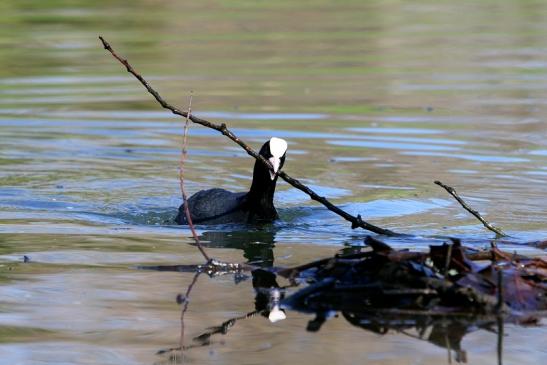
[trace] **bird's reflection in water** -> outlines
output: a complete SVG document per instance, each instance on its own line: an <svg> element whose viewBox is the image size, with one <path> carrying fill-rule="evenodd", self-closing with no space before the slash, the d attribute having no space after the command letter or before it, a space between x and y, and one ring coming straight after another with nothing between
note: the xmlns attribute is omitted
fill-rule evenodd
<svg viewBox="0 0 547 365"><path fill-rule="evenodd" d="M273 251L275 239L275 231L266 228L261 229L234 231L206 231L199 237L203 245L210 248L227 248L243 250L243 255L247 262L260 267L271 267L274 262L274 255Z"/></svg>

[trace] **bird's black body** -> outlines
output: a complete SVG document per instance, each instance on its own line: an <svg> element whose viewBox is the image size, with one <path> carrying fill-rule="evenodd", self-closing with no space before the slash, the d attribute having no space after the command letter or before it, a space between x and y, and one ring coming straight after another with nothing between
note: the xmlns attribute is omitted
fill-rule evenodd
<svg viewBox="0 0 547 365"><path fill-rule="evenodd" d="M277 179L277 175L271 175L271 170L258 160L254 164L253 181L249 192L232 193L226 190L217 188L199 191L188 199L188 206L193 223L200 224L249 223L271 222L279 217L274 206L273 201ZM259 153L266 159L274 158L270 149L270 143L275 140L273 138L263 145ZM184 204L180 206L178 214L175 220L178 224L187 224ZM285 151L283 149L283 156L278 156L279 170L282 166L285 159Z"/></svg>

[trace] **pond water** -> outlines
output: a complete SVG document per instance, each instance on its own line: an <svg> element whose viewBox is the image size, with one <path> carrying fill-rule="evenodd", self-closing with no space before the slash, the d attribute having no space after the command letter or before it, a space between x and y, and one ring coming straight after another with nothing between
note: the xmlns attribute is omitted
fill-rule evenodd
<svg viewBox="0 0 547 365"><path fill-rule="evenodd" d="M102 35L172 103L184 108L191 90L195 115L225 124L256 149L271 136L286 138L290 146L284 170L353 214L359 214L376 225L418 235L456 235L481 248L493 237L432 181L439 180L457 188L467 201L513 237L501 246L527 254L545 254L519 243L547 237L546 219L547 171L547 4L540 1L346 1L205 1L192 2L137 0L128 5L126 1L3 1L0 5L0 319L0 364L126 364L209 363L242 364L300 363L441 364L454 361L443 348L394 331L382 336L352 326L342 317L330 319L318 333L305 331L310 315L288 311L286 320L273 324L259 316L240 321L225 336L217 335L209 346L186 350L183 360L156 354L159 350L179 346L181 306L175 300L193 280L193 273L138 271L140 265L198 264L202 262L187 229L172 224L180 199L177 168L183 121L160 109L140 85L100 46L97 36ZM279 266L291 266L334 254L337 250L361 245L368 232L357 230L284 182L279 183L275 199L281 218L276 224L260 227L225 226L197 227L210 255L225 261L261 260ZM189 193L214 186L243 191L249 187L253 161L235 145L214 131L191 125L186 176ZM232 275L210 278L202 274L194 287L185 317L186 346L205 329L254 310L254 292L249 279L236 284ZM541 363L546 357L547 329L506 326L503 362L507 364ZM497 334L479 329L462 340L469 364L497 363ZM392 241L397 248L426 249L422 241Z"/></svg>

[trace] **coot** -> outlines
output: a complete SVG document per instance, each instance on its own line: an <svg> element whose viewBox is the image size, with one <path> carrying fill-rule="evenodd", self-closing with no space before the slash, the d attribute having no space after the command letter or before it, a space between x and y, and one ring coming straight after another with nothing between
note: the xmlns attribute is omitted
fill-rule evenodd
<svg viewBox="0 0 547 365"><path fill-rule="evenodd" d="M287 144L285 140L273 137L262 146L258 153L271 162L275 172L271 171L260 161L255 161L252 184L249 191L236 193L217 188L199 191L188 199L189 210L193 223L200 224L247 223L271 222L279 217L274 206L273 201L277 178L277 173L283 166L287 149ZM180 207L175 221L179 224L187 224L183 203Z"/></svg>

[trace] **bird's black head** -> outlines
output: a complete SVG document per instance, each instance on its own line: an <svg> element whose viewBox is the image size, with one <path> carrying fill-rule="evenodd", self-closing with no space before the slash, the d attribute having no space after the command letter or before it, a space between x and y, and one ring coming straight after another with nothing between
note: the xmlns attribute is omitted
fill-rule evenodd
<svg viewBox="0 0 547 365"><path fill-rule="evenodd" d="M277 173L282 167L284 163L287 149L287 142L279 138L273 137L263 145L260 150L259 154L268 160L272 165L274 170L269 170L270 178L273 182L277 177Z"/></svg>
<svg viewBox="0 0 547 365"><path fill-rule="evenodd" d="M273 167L273 171L271 170L260 161L255 161L253 176L253 181L247 199L247 203L250 213L250 220L256 220L271 221L277 218L277 213L273 204L273 199L278 175L277 174L284 164L287 147L287 143L282 139L273 137L261 147L259 154L269 161Z"/></svg>

